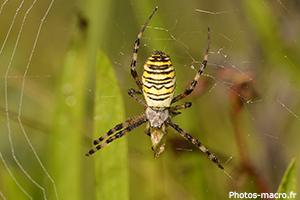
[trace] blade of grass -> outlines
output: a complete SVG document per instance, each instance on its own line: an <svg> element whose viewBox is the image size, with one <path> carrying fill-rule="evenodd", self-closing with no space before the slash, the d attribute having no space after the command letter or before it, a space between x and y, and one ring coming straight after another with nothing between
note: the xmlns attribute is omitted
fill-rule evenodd
<svg viewBox="0 0 300 200"><path fill-rule="evenodd" d="M297 190L297 183L296 164L296 158L297 157L293 158L288 167L284 175L278 188L277 193L283 194L284 193L289 196L289 199L296 199L296 195L290 195L292 194L296 194ZM281 196L282 197L277 200L286 199Z"/></svg>
<svg viewBox="0 0 300 200"><path fill-rule="evenodd" d="M97 199L107 200L118 199L124 200L129 199L129 170L128 159L127 138L123 137L115 141L110 145L101 150L94 155L95 161L95 169L96 195ZM106 54L99 48L97 56L95 98L94 117L96 119L94 127L94 136L97 138L105 133L117 124L125 120L125 114L123 102L119 84L113 68L112 64Z"/></svg>
<svg viewBox="0 0 300 200"><path fill-rule="evenodd" d="M82 151L81 152L82 140L81 135L86 124L83 116L85 115L87 90L82 86L87 85L88 79L88 73L86 61L86 52L83 45L73 44L66 56L60 75L60 80L57 86L57 97L56 105L57 105L54 117L53 134L53 143L51 149L51 158L50 169L57 186L60 199L81 199L82 192L81 188L81 159L85 157ZM54 200L54 197L49 198Z"/></svg>

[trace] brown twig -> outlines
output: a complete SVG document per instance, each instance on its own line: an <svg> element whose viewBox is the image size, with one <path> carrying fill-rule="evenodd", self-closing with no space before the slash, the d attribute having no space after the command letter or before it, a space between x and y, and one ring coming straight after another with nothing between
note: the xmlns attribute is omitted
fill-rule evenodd
<svg viewBox="0 0 300 200"><path fill-rule="evenodd" d="M255 92L254 93L253 87L249 79L246 80L244 74L242 78L241 75L236 75L237 77L233 77L233 85L230 91L229 97L231 104L231 119L234 130L237 145L239 150L239 154L242 168L249 176L254 177L255 182L257 189L260 193L271 193L271 189L270 189L268 184L264 178L264 177L259 174L252 163L249 157L248 150L246 143L245 135L242 124L241 119L242 112L244 107L244 102L246 99L250 99L254 96Z"/></svg>

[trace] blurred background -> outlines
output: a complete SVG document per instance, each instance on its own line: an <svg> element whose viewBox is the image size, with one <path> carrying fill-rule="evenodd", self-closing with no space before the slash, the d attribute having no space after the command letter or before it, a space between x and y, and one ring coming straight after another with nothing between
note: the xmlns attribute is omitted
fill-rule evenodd
<svg viewBox="0 0 300 200"><path fill-rule="evenodd" d="M208 65L194 92L182 102L191 101L193 106L172 120L200 141L222 162L225 172L218 168L198 149L169 127L166 139L166 150L157 158L153 158L150 139L144 132L145 125L138 128L119 140L126 141L128 145L108 156L108 160L114 160L114 154L125 154L125 162L114 164L124 167L127 174L125 189L112 186L112 193L125 193L126 199L228 199L230 191L245 192L276 192L284 173L290 162L299 153L300 109L299 103L300 91L300 42L300 5L298 1L279 1L199 0L181 1L177 0L145 1L130 0L122 1L43 1L1 0L0 5L0 98L1 113L0 126L0 197L6 199L106 199L97 193L98 185L107 183L101 180L110 179L114 182L119 182L117 170L111 169L109 177L97 176L95 162L105 163L100 154L106 154L118 141L114 142L89 158L83 156L92 147L92 140L106 132L93 133L96 124L109 122L95 116L95 105L102 104L104 114L110 111L110 105L94 99L97 86L96 69L97 51L99 47L106 53L116 74L118 83L113 84L114 79L104 78L110 85L106 90L121 91L110 96L102 96L108 100L120 99L120 111L110 113L120 121L107 120L114 125L143 112L144 108L127 95L128 88L137 88L130 74L130 66L134 42L141 28L155 7L159 7L146 29L142 38L138 56L137 71L141 76L143 64L154 50L162 50L171 57L177 76L177 95L189 86L204 57L207 39L207 28L210 27L210 45ZM106 125L103 130L109 130L113 125Z"/></svg>

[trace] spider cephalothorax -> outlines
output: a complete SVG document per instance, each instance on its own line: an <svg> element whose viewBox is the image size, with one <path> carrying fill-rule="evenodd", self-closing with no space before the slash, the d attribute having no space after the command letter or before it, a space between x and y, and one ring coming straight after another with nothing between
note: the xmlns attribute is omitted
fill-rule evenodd
<svg viewBox="0 0 300 200"><path fill-rule="evenodd" d="M179 114L178 110L192 107L190 102L174 106L170 106L174 103L182 99L191 93L194 89L198 81L206 66L208 57L209 43L210 36L208 31L207 46L205 56L200 68L198 71L191 84L185 91L174 97L176 85L176 78L174 68L169 56L160 51L156 51L149 57L145 63L141 82L136 70L137 54L139 47L141 37L148 23L156 11L157 6L144 25L135 42L134 47L133 58L131 64L131 73L139 89L144 94L145 102L136 94L141 92L138 92L133 89L128 89L128 95L145 107L145 112L119 124L94 141L95 148L91 149L86 155L88 156L94 153L116 139L121 137L144 123L147 123L145 133L151 137L152 147L155 157L164 151L165 147L163 138L167 134L166 129L167 125L171 127L181 135L181 136L190 141L202 151L216 164L222 169L223 169L217 158L213 155L196 139L173 122L171 121L171 117Z"/></svg>

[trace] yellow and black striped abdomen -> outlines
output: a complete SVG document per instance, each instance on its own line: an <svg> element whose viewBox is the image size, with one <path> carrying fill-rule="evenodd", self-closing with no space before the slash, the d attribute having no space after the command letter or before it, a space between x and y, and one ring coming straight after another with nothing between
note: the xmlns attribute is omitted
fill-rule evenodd
<svg viewBox="0 0 300 200"><path fill-rule="evenodd" d="M144 69L142 77L143 88L143 92L147 105L154 108L158 109L162 109L170 106L172 100L174 95L176 84L176 80L175 71L169 56L164 53L160 51L156 51L149 57L144 66Z"/></svg>

